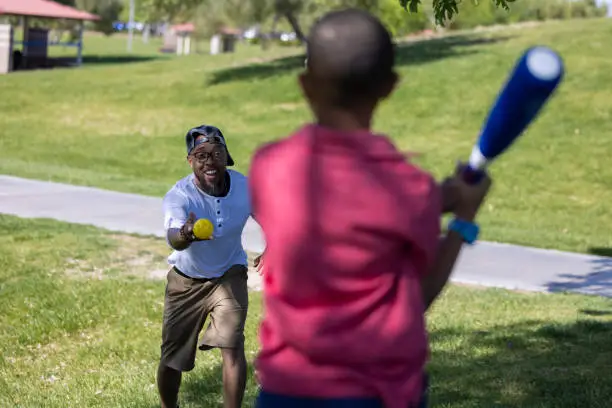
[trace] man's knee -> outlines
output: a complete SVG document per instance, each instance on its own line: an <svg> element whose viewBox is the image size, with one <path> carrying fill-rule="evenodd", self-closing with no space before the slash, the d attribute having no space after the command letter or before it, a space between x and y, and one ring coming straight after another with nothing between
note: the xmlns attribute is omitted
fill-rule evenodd
<svg viewBox="0 0 612 408"><path fill-rule="evenodd" d="M246 360L245 356L244 347L243 343L238 345L238 346L230 348L221 348L221 352L224 365L229 366L234 366L244 364Z"/></svg>
<svg viewBox="0 0 612 408"><path fill-rule="evenodd" d="M158 376L162 377L174 376L172 377L180 376L182 372L182 371L178 370L167 365L162 361L160 361L158 368Z"/></svg>

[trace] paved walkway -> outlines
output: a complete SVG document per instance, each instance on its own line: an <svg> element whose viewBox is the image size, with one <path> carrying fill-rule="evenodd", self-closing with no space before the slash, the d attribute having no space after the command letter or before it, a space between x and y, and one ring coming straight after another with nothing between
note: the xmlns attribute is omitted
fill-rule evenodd
<svg viewBox="0 0 612 408"><path fill-rule="evenodd" d="M452 280L456 282L530 291L568 291L612 297L612 258L594 256L484 242L479 242L476 246L464 248ZM121 193L85 187L23 179L0 175L0 212L27 218L51 218L68 222L88 224L114 231L159 236L163 236L163 229L160 198ZM253 220L249 220L243 234L243 242L247 250L260 253L265 245L259 227ZM250 280L254 289L260 288L260 281L256 275Z"/></svg>

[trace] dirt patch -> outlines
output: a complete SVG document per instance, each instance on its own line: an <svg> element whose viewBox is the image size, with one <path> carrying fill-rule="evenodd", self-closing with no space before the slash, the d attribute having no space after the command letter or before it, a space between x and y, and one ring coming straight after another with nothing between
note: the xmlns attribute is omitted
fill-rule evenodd
<svg viewBox="0 0 612 408"><path fill-rule="evenodd" d="M450 36L467 35L474 33L484 33L522 29L533 28L542 25L542 22L534 21L524 22L508 24L485 26L478 26L470 29L458 30L449 30L439 27L433 30L429 29L410 34L402 38L398 39L398 43L407 43L420 42L438 39Z"/></svg>
<svg viewBox="0 0 612 408"><path fill-rule="evenodd" d="M247 60L247 64L259 64L273 60L273 58L269 58L255 57Z"/></svg>
<svg viewBox="0 0 612 408"><path fill-rule="evenodd" d="M165 279L170 267L167 262L167 258L171 251L163 239L150 238L127 235L111 235L110 238L115 241L115 249L94 260L67 259L64 271L67 275L75 278L98 279L110 278L117 276L131 276L148 279L159 280ZM261 278L253 267L253 260L258 254L248 252L249 272L249 287L253 290L261 290Z"/></svg>
<svg viewBox="0 0 612 408"><path fill-rule="evenodd" d="M276 108L283 111L294 111L302 107L304 105L301 103L282 103L274 106Z"/></svg>
<svg viewBox="0 0 612 408"><path fill-rule="evenodd" d="M64 272L70 276L78 278L100 279L120 275L128 275L153 279L160 279L168 272L167 257L171 252L163 240L125 235L113 235L109 237L115 241L115 249L94 260L66 259L67 267Z"/></svg>

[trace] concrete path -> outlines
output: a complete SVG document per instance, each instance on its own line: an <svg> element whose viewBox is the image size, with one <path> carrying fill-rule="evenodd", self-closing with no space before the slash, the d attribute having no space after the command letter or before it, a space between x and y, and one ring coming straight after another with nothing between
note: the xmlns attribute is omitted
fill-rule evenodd
<svg viewBox="0 0 612 408"><path fill-rule="evenodd" d="M530 291L568 291L612 297L612 258L594 256L523 247L505 244L481 242L472 247L465 247L453 276L455 282ZM0 175L0 213L10 214L26 218L50 218L75 223L88 224L114 231L159 236L163 236L163 229L160 198L121 193L92 188L24 179ZM243 233L243 242L247 250L261 253L265 244L258 225L250 219ZM253 289L261 288L259 277L253 274L250 280Z"/></svg>

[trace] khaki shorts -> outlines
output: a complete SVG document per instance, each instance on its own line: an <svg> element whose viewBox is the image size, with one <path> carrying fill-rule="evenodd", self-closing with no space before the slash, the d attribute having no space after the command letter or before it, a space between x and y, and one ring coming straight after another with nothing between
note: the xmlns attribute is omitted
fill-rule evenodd
<svg viewBox="0 0 612 408"><path fill-rule="evenodd" d="M247 267L243 265L234 265L220 278L207 280L189 278L173 268L168 272L164 305L161 353L161 364L179 371L191 371L194 367L199 335L208 315L211 320L203 335L199 345L200 350L208 350L214 348L231 348L242 347L244 343L244 329L248 308Z"/></svg>

